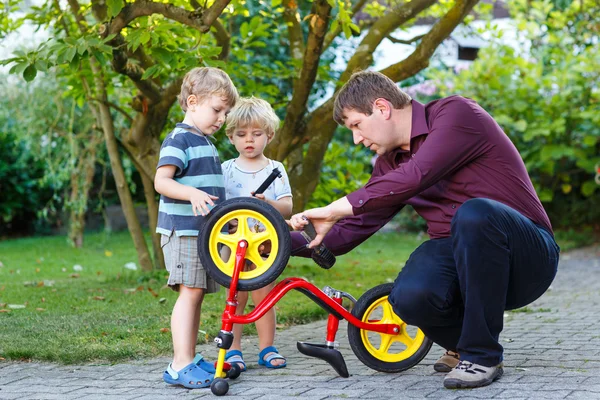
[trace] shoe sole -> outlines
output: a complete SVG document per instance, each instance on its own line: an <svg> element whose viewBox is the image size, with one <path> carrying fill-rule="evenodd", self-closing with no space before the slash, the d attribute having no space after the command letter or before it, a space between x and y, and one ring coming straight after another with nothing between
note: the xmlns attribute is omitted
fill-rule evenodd
<svg viewBox="0 0 600 400"><path fill-rule="evenodd" d="M503 374L503 368L498 368L495 374L491 377L487 379L476 381L465 381L458 379L444 379L444 387L448 389L466 389L482 387L489 385L496 380L500 378Z"/></svg>
<svg viewBox="0 0 600 400"><path fill-rule="evenodd" d="M436 372L440 372L447 373L449 372L454 368L446 364L440 363L435 363L433 367Z"/></svg>

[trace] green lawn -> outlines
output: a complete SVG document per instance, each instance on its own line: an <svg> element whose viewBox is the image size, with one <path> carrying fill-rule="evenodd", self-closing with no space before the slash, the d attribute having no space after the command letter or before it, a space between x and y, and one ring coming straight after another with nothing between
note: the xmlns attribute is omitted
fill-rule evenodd
<svg viewBox="0 0 600 400"><path fill-rule="evenodd" d="M65 237L42 237L3 241L0 245L0 359L46 360L67 363L98 361L103 362L171 354L170 324L170 314L177 295L165 286L167 274L164 270L147 274L125 268L126 263L137 261L129 234L125 232L110 235L88 234L84 249L74 249L68 245ZM357 298L368 289L379 284L393 281L411 252L422 241L413 234L379 233L350 254L338 258L336 266L330 270L323 270L308 259L292 258L283 276L296 276L305 278L319 287L327 285L349 292ZM306 322L326 317L323 310L299 292L291 291L277 305L279 327ZM224 305L225 290L218 294L207 296L203 308L200 340L211 340L220 328L220 318ZM556 235L563 250L590 242L591 235L567 232ZM246 334L254 333L254 326L246 325ZM73 268L77 265L82 266L79 272Z"/></svg>
<svg viewBox="0 0 600 400"><path fill-rule="evenodd" d="M64 237L43 237L12 240L0 242L0 334L0 359L45 360L72 363L88 361L109 361L169 354L171 350L170 333L164 329L170 327L170 314L177 295L165 286L167 275L166 270L147 274L126 269L124 264L136 261L136 255L128 232L109 235L99 234L86 235L85 248L78 249L71 248ZM375 285L393 280L410 253L420 243L414 235L379 234L349 255L339 257L337 265L332 270L323 270L308 259L292 258L283 276L297 276L305 278L319 287L327 285L350 292L356 297ZM279 326L303 323L322 318L327 314L318 306L299 292L291 291L277 305ZM200 340L212 340L220 328L220 316L224 307L225 289L218 294L207 296L203 305L201 330L207 332ZM253 333L254 327L248 325L245 332ZM73 269L77 265L82 266L80 272Z"/></svg>

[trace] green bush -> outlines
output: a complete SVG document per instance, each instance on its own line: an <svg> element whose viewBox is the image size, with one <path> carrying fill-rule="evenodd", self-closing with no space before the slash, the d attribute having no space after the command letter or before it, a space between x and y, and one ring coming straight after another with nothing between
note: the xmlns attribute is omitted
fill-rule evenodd
<svg viewBox="0 0 600 400"><path fill-rule="evenodd" d="M526 2L519 0L511 3L522 43L517 50L502 43L501 39L479 52L479 57L471 67L456 74L451 71L431 73L430 77L439 83L440 95L460 94L474 99L491 113L520 151L536 190L556 226L564 226L593 224L600 220L600 198L597 194L599 187L594 181L594 166L600 162L600 72L600 49L594 44L593 21L588 16L600 13L600 6L590 1L585 13L581 13L576 2L562 11L554 8L551 3L544 1Z"/></svg>
<svg viewBox="0 0 600 400"><path fill-rule="evenodd" d="M5 235L10 232L21 234L29 234L33 232L39 206L50 200L52 193L40 182L43 175L43 163L35 160L24 142L18 139L15 133L17 127L13 125L13 121L2 112L0 116L0 160L0 218L2 222L0 226L0 235Z"/></svg>
<svg viewBox="0 0 600 400"><path fill-rule="evenodd" d="M372 154L361 147L347 144L335 138L330 144L323 161L319 182L306 208L310 208L326 206L333 201L362 187L368 180L370 176L372 168L371 163Z"/></svg>

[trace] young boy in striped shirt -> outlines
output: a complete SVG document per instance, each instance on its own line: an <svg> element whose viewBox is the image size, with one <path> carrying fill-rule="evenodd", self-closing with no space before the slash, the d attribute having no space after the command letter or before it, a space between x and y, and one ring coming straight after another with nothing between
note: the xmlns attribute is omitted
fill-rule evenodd
<svg viewBox="0 0 600 400"><path fill-rule="evenodd" d="M238 93L227 73L215 68L195 68L185 75L179 97L180 104L186 116L165 139L161 148L155 179L155 190L161 194L157 227L156 231L161 234L161 245L169 274L168 285L179 294L171 315L171 329L174 352L173 360L163 375L164 382L189 388L209 387L214 377L214 367L199 355L194 356L198 334L201 306L205 293L218 292L218 286L207 274L199 259L197 245L197 237L206 216L217 202L225 200L224 181L217 150L208 138L221 128L229 111L238 100Z"/></svg>

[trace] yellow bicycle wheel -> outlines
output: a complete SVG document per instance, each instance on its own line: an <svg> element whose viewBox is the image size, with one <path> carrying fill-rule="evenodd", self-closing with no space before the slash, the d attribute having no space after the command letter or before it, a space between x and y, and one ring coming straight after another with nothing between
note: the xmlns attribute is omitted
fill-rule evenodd
<svg viewBox="0 0 600 400"><path fill-rule="evenodd" d="M356 355L364 364L373 369L383 372L400 372L410 368L417 364L425 357L432 345L432 341L425 336L421 330L404 322L394 313L388 300L388 296L392 288L393 284L384 284L371 289L360 297L353 310L353 315L364 322L379 324L395 324L400 326L400 331L396 334L386 334L360 329L350 324L348 326L348 338L352 349Z"/></svg>
<svg viewBox="0 0 600 400"><path fill-rule="evenodd" d="M212 278L221 285L229 287L234 270L236 250L239 242L243 240L248 243L245 256L245 266L239 277L238 289L244 291L254 290L266 286L277 278L285 268L290 255L291 242L288 227L279 212L265 202L252 198L234 198L221 203L211 211L198 237L198 249L200 258L203 265Z"/></svg>

